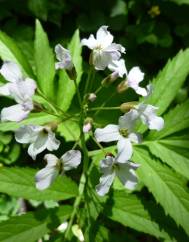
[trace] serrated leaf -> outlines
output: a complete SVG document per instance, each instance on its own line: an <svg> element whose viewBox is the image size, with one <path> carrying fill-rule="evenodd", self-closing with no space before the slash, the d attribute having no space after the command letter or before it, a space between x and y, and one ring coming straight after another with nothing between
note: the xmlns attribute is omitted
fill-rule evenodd
<svg viewBox="0 0 189 242"><path fill-rule="evenodd" d="M144 183L148 188L155 198L157 202L161 204L167 214L169 214L175 221L179 225L183 227L187 234L189 234L189 226L188 228L189 220L189 194L188 189L186 189L182 180L180 176L179 176L169 168L157 161L153 160L150 156L148 152L141 148L135 146L134 155L132 160L142 165L140 167L137 173L139 177Z"/></svg>
<svg viewBox="0 0 189 242"><path fill-rule="evenodd" d="M151 96L147 99L147 103L154 105L158 107L159 107L158 114L160 114L164 113L171 103L175 97L179 89L180 89L189 73L188 63L189 61L189 49L185 49L187 50L182 50L171 60L169 60L165 66L162 71L160 71L156 78L154 78L152 82L154 90Z"/></svg>
<svg viewBox="0 0 189 242"><path fill-rule="evenodd" d="M125 226L128 226L138 231L150 234L158 238L170 239L172 241L178 241L177 238L181 239L182 235L184 241L187 237L181 229L179 232L179 229L168 216L165 215L160 207L152 202L148 202L143 199L141 199L136 196L131 194L127 194L126 192L122 191L114 191L112 195L112 199L109 200L105 209L104 214L113 220L119 222ZM112 203L113 200L113 205Z"/></svg>
<svg viewBox="0 0 189 242"><path fill-rule="evenodd" d="M0 32L0 56L3 61L12 61L18 64L22 69L28 76L33 77L33 73L32 69L27 61L26 57L11 38L1 31Z"/></svg>
<svg viewBox="0 0 189 242"><path fill-rule="evenodd" d="M44 31L39 21L37 19L36 24L35 36L34 47L34 53L36 69L37 79L39 86L42 91L47 97L52 98L54 93L54 84L55 66L54 57L52 49L50 48L47 34Z"/></svg>
<svg viewBox="0 0 189 242"><path fill-rule="evenodd" d="M57 101L58 106L62 108L66 112L69 108L71 104L71 102L75 93L76 92L74 83L68 76L65 71L60 71L59 78L58 88ZM69 45L68 44L68 48L70 51L72 56L72 60L76 69L77 74L77 78L76 81L79 86L79 82L80 83L83 70L82 69L82 62L81 53L82 49L80 41L79 30L76 30L73 36Z"/></svg>
<svg viewBox="0 0 189 242"><path fill-rule="evenodd" d="M41 112L39 113L34 113L30 114L29 118L23 121L18 123L14 122L1 122L0 125L0 131L6 132L7 131L14 131L20 127L22 125L32 124L33 125L43 125L51 122L55 122L59 119L56 116L48 114Z"/></svg>
<svg viewBox="0 0 189 242"><path fill-rule="evenodd" d="M175 108L171 110L164 116L165 126L162 130L158 132L152 131L149 134L147 138L147 139L154 140L161 139L169 135L170 135L187 128L189 127L189 100L184 103L175 107Z"/></svg>
<svg viewBox="0 0 189 242"><path fill-rule="evenodd" d="M51 187L43 191L40 191L35 188L35 184L34 179L37 170L32 169L30 168L26 168L14 167L10 168L2 167L4 168L0 168L0 192L5 193L12 196L21 197L27 199L31 199L41 201L49 200L53 200L55 201L68 199L76 196L77 194L77 185L69 178L64 175L63 177L58 177Z"/></svg>
<svg viewBox="0 0 189 242"><path fill-rule="evenodd" d="M43 210L42 210L35 212L28 212L27 214L19 216L13 217L7 221L3 222L0 223L0 241L7 242L34 242L36 241L46 234L50 232L67 219L70 215L72 211L72 207L65 205L55 209Z"/></svg>
<svg viewBox="0 0 189 242"><path fill-rule="evenodd" d="M169 145L166 145L166 140L161 140L159 141L154 141L145 143L149 148L152 154L159 158L170 166L176 171L187 178L188 180L189 178L189 157L185 156L184 153L184 149L179 148L180 150L180 154L178 148L178 147L174 145L174 141L172 144L170 139L169 141Z"/></svg>
<svg viewBox="0 0 189 242"><path fill-rule="evenodd" d="M60 135L64 137L66 141L74 141L78 140L78 139L80 135L80 128L78 122L76 122L72 120L68 120L66 121L65 121L58 126L58 130L57 130L60 134Z"/></svg>

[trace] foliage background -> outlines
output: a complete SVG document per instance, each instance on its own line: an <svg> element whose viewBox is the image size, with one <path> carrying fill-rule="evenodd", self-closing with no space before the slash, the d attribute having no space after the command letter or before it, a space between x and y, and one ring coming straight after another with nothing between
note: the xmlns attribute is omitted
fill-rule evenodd
<svg viewBox="0 0 189 242"><path fill-rule="evenodd" d="M39 19L48 35L52 47L59 42L65 45L69 42L75 30L79 27L81 37L87 36L98 29L102 25L108 25L116 38L116 42L120 43L126 47L127 51L125 58L128 68L138 64L146 75L146 83L153 78L165 65L168 59L174 57L182 49L186 49L189 45L189 0L165 0L159 1L137 0L123 1L125 0L83 1L71 0L67 1L61 0L29 0L25 1L19 0L10 1L0 0L0 30L11 36L22 50L32 66L34 62L34 47L33 43L35 30L35 18ZM139 188L140 195L142 194L143 200L138 203L137 197L122 199L122 191L117 191L114 196L118 198L118 202L114 205L114 210L108 209L111 205L111 199L107 200L107 205L104 209L107 216L101 215L98 221L103 226L93 228L93 232L96 236L96 241L112 241L119 236L124 241L174 241L161 235L157 236L158 230L147 228L143 231L139 221L142 213L135 217L129 212L133 205L140 210L143 206L148 208L148 213L143 214L147 221L158 221L159 226L165 227L165 233L170 230L176 241L189 241L184 231L180 228L174 232L177 224L169 217L162 221L166 216L164 210L158 205L154 206L154 199L146 188ZM75 196L74 184L69 180L68 182L72 188L72 194L65 190L63 195L58 189L54 195L56 201L49 201L50 193L43 196L32 190L25 196L28 200L19 199L5 194L7 189L2 187L6 182L9 170L4 170L5 174L0 175L1 189L0 202L0 220L4 221L16 214L21 213L24 206L29 211L36 211L34 216L29 214L24 218L26 224L33 223L37 236L43 230L42 235L49 232L46 215L38 215L38 209L51 208L57 210L59 218L64 218L69 211L70 207L58 210L57 201L67 194L67 199ZM31 160L23 146L16 144L12 132L0 132L0 161L2 166L14 166L13 171L16 180L16 176L21 176L24 172L21 167L29 166L33 168L43 167L43 163L36 163ZM179 168L184 158L181 154L185 154L185 163L188 164L188 142L186 137L185 147L179 147L178 141L173 148L173 142L169 140L165 141L168 149L176 150L170 160L170 153L162 152L164 148L160 142L158 147L151 143L147 145L150 150L156 157L171 162L177 154L178 165L172 164L175 169L185 176L180 179L179 174L176 181L186 184L188 176L187 169ZM188 98L188 78L185 83L177 92L168 110L179 104L183 104L180 116L185 114L189 107L185 102ZM178 123L174 116L178 113L176 109L173 114L168 116L168 121L173 120L171 128ZM182 137L188 134L188 128L181 132L178 127L178 132L173 135ZM27 187L32 182L33 172L25 177ZM127 224L123 219L131 215L130 222L126 228L118 223ZM113 117L109 115L105 121L98 117L100 121L106 123L108 118L113 121L117 121L117 116ZM8 98L1 98L0 107L10 102ZM64 136L60 139L73 140L65 134L63 129ZM185 63L184 59L177 71L177 75ZM126 97L120 96L116 103L120 103ZM124 211L123 215L118 213L120 205ZM161 133L154 136L159 139L164 138ZM72 108L77 109L77 104L73 101ZM167 136L175 133L168 129ZM85 50L83 53L87 60L88 52ZM38 225L34 217L39 216ZM58 241L55 234L52 241ZM102 78L99 73L97 81ZM127 98L132 100L134 94ZM116 105L112 100L109 104ZM71 175L77 179L77 174ZM110 223L110 218L116 221ZM159 153L163 153L162 157L159 157ZM142 158L136 157L140 162ZM7 193L14 195L13 191ZM42 228L37 226L42 223ZM167 89L166 84L162 88ZM38 201L34 201L38 195ZM27 238L31 237L28 232ZM65 145L70 146L69 142ZM49 219L52 216L48 214ZM136 230L132 229L137 226ZM153 141L153 133L151 135ZM2 235L0 231L0 239Z"/></svg>

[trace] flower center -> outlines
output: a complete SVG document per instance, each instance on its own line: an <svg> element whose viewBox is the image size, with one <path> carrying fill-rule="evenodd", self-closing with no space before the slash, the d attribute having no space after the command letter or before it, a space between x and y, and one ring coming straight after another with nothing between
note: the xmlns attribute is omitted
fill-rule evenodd
<svg viewBox="0 0 189 242"><path fill-rule="evenodd" d="M63 171L63 162L62 162L59 160L58 159L56 166L59 172L60 175Z"/></svg>
<svg viewBox="0 0 189 242"><path fill-rule="evenodd" d="M120 134L124 137L128 137L128 133L129 134L127 129L122 128L120 129L119 130Z"/></svg>

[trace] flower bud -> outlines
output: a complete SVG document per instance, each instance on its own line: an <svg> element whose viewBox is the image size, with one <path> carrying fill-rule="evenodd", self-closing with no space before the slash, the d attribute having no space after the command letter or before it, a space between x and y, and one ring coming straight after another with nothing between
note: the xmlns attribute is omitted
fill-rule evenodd
<svg viewBox="0 0 189 242"><path fill-rule="evenodd" d="M102 80L101 84L103 87L107 87L112 83L119 77L117 72L113 72L113 73L109 75L104 79Z"/></svg>
<svg viewBox="0 0 189 242"><path fill-rule="evenodd" d="M127 80L126 82L125 80L121 82L117 87L117 92L120 93L121 93L127 90L128 89Z"/></svg>
<svg viewBox="0 0 189 242"><path fill-rule="evenodd" d="M93 119L89 117L88 116L85 120L83 127L83 131L84 133L88 133L92 128Z"/></svg>
<svg viewBox="0 0 189 242"><path fill-rule="evenodd" d="M94 93L90 93L88 97L88 100L92 102L94 102L96 99L96 94Z"/></svg>
<svg viewBox="0 0 189 242"><path fill-rule="evenodd" d="M139 102L126 102L128 103L124 103L120 105L120 109L122 113L123 112L124 113L129 111L135 107L138 103Z"/></svg>

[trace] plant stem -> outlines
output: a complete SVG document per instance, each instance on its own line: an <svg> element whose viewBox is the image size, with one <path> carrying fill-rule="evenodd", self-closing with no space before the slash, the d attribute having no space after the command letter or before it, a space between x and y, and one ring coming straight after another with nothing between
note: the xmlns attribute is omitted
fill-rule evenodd
<svg viewBox="0 0 189 242"><path fill-rule="evenodd" d="M88 93L89 85L90 87L90 82L93 71L93 67L91 65L90 68L88 76L85 87L84 91L84 95Z"/></svg>
<svg viewBox="0 0 189 242"><path fill-rule="evenodd" d="M89 161L88 152L85 141L85 136L83 132L83 126L85 115L82 103L82 101L77 84L77 83L74 79L74 83L76 88L77 95L81 110L80 117L80 130L81 134L80 137L81 141L81 145L83 152L84 156L83 163L83 171L80 179L79 188L79 193L75 200L73 207L73 210L71 215L70 218L67 229L65 233L65 240L68 239L71 229L73 223L77 212L80 204L81 202L85 187L86 181L87 180L86 177Z"/></svg>
<svg viewBox="0 0 189 242"><path fill-rule="evenodd" d="M120 110L120 107L93 107L95 108L91 108L87 111L91 111L102 110Z"/></svg>

